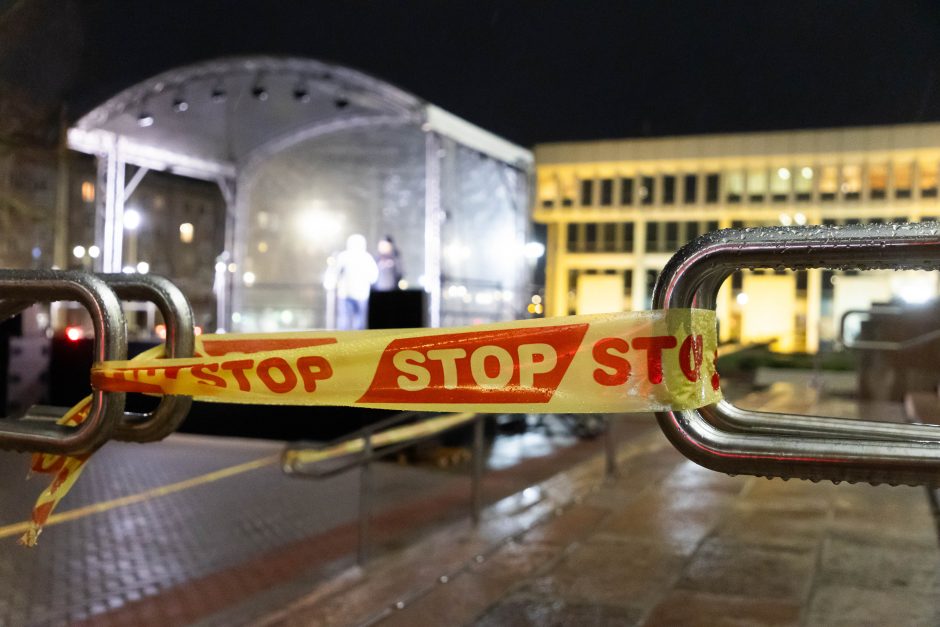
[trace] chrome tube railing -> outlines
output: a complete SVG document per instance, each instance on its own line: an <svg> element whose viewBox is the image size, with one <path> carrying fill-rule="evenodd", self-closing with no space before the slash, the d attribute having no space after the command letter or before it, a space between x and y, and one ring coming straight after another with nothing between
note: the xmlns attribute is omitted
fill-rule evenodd
<svg viewBox="0 0 940 627"><path fill-rule="evenodd" d="M114 291L119 298L126 301L146 301L154 303L162 315L166 328L166 357L171 358L183 358L193 356L195 344L195 325L192 310L188 301L181 291L170 281L162 277L151 275L104 274L100 276ZM192 398L188 396L165 395L160 398L158 406L150 412L142 413L125 412L120 423L115 430L114 439L122 441L147 442L162 440L177 429L186 417L192 404Z"/></svg>
<svg viewBox="0 0 940 627"><path fill-rule="evenodd" d="M787 414L770 414L744 411L725 401L699 410L661 412L657 414L661 428L673 444L689 458L706 467L728 473L799 478L915 484L932 483L940 478L940 428ZM823 268L842 269L919 269L932 270L940 268L940 238L936 224L828 227L775 227L756 229L729 229L708 234L683 247L668 263L654 288L653 303L655 308L714 307L718 287L727 276L740 269L756 268L793 269Z"/></svg>
<svg viewBox="0 0 940 627"><path fill-rule="evenodd" d="M1 309L8 316L35 302L48 302L60 300L73 300L82 304L90 315L94 331L93 355L96 361L127 359L126 325L120 303L114 293L103 280L93 275L81 272L50 270L0 270L0 297L6 306ZM28 413L22 419L0 419L0 449L76 455L92 452L112 436L123 415L125 393L93 391L91 403L86 419L78 426L59 425L42 415L33 416Z"/></svg>
<svg viewBox="0 0 940 627"><path fill-rule="evenodd" d="M842 347L853 350L869 350L895 352L901 351L925 345L940 339L940 329L931 331L903 340L894 341L863 339L846 339L847 321L852 316L879 314L896 314L905 311L902 307L891 305L873 305L870 310L864 310L854 309L845 311L840 318L838 341Z"/></svg>

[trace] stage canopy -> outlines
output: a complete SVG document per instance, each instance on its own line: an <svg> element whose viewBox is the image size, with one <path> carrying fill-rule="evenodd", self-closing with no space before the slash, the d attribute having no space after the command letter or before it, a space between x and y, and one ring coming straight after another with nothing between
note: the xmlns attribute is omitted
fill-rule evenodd
<svg viewBox="0 0 940 627"><path fill-rule="evenodd" d="M329 322L323 276L332 256L353 232L365 235L373 252L378 238L392 234L401 251L406 285L428 293L428 323L470 322L518 316L528 299L527 210L531 153L387 83L345 67L299 58L250 57L220 59L171 70L122 91L81 117L68 132L69 147L99 157L95 239L103 252L98 261L102 271L121 271L124 259L123 206L147 171L163 171L218 183L226 202L225 247L215 262L218 323L220 329L267 330L326 326Z"/></svg>

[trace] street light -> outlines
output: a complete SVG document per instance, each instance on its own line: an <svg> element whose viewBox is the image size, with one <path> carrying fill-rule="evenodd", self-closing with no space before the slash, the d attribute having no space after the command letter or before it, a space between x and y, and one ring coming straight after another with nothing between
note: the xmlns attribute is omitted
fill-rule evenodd
<svg viewBox="0 0 940 627"><path fill-rule="evenodd" d="M128 209L124 212L123 219L123 225L126 230L134 231L137 230L141 223L142 219L140 212L134 209Z"/></svg>

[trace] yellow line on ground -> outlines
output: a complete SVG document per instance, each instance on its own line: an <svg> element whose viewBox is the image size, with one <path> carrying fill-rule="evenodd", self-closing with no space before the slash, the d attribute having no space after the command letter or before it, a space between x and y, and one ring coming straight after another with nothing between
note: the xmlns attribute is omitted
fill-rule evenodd
<svg viewBox="0 0 940 627"><path fill-rule="evenodd" d="M174 483L161 486L126 496L81 507L52 515L46 523L46 527L152 499L216 481L270 465L279 462L280 455L276 454L222 469ZM24 533L29 527L29 520L0 527L0 539Z"/></svg>

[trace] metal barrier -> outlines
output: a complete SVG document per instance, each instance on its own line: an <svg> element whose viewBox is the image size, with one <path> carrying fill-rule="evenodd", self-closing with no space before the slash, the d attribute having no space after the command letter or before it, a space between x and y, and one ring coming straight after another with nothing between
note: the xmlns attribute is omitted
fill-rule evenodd
<svg viewBox="0 0 940 627"><path fill-rule="evenodd" d="M97 361L125 359L127 354L126 325L119 301L114 293L101 278L83 272L47 270L0 270L0 292L3 304L0 309L7 318L35 302L49 302L57 300L74 300L80 302L90 314L94 330L93 356ZM122 417L125 393L105 392L92 391L92 400L86 419L77 427L54 424L47 416L26 414L23 418L0 420L0 449L77 455L92 452L112 436Z"/></svg>
<svg viewBox="0 0 940 627"><path fill-rule="evenodd" d="M725 401L701 409L656 413L661 427L672 443L689 458L708 468L732 474L805 478L810 480L857 481L915 484L935 483L940 477L940 429L935 427L744 411ZM809 268L856 269L940 269L940 237L934 224L829 227L778 227L722 230L702 236L681 249L669 262L654 287L653 304L654 308L715 307L717 291L723 280L741 268L805 269Z"/></svg>
<svg viewBox="0 0 940 627"><path fill-rule="evenodd" d="M332 477L359 468L360 476L357 562L362 566L368 559L368 552L373 493L372 462L401 451L421 441L467 425L463 422L432 433L428 433L392 444L377 451L374 444L376 435L391 429L407 421L427 414L419 412L403 412L349 434L325 443L299 442L288 444L282 452L281 464L284 474L300 478L322 479ZM473 415L473 439L471 463L471 518L475 526L480 522L483 503L482 492L482 480L484 468L484 429L486 417L492 414L478 414ZM361 440L361 450L308 465L297 462L297 454L306 451L324 452L337 449ZM616 474L616 442L613 435L612 420L607 415L604 450L606 476L611 477Z"/></svg>
<svg viewBox="0 0 940 627"><path fill-rule="evenodd" d="M868 310L853 309L845 311L840 319L838 338L839 344L845 348L855 350L868 350L896 352L918 347L940 339L940 329L921 334L912 338L900 341L871 340L859 339L847 340L846 335L846 323L849 318L855 316L877 314L900 314L906 310L902 307L891 305L874 305Z"/></svg>
<svg viewBox="0 0 940 627"><path fill-rule="evenodd" d="M189 357L193 355L195 342L193 315L189 303L180 290L167 279L151 275L98 274L69 273L81 277L93 276L94 281L103 281L114 297L127 301L138 300L153 302L161 312L167 328L166 351L168 357ZM60 451L44 450L48 452L66 452L77 454L91 450L108 439L123 441L146 442L161 440L177 429L186 416L192 403L191 396L168 396L162 396L156 409L143 414L123 411L118 422L89 449L84 445L77 447L67 442ZM31 434L50 429L60 431L63 427L53 424L65 415L69 408L40 406L31 407L26 416L17 422ZM4 293L12 293L15 298L0 300L0 317L9 317L32 305L34 300L20 299L21 292L7 289ZM126 334L123 315L118 318L113 316L112 321L120 321L110 326L105 322L106 336L114 336L118 329L123 349L122 357L107 355L107 359L126 358ZM50 277L46 272L21 271L21 277L32 277L39 281L48 281ZM0 447L8 441L0 424ZM112 393L106 393L108 399L118 398ZM97 344L99 323L95 322ZM96 343L95 358L100 359ZM89 308L94 323L96 314ZM41 450L28 445L28 450ZM123 393L120 403L123 408Z"/></svg>
<svg viewBox="0 0 940 627"><path fill-rule="evenodd" d="M166 357L192 357L195 345L195 325L192 311L188 301L181 291L170 281L162 277L151 275L101 274L101 278L111 287L119 298L126 301L136 300L153 302L160 311L166 327ZM167 395L161 397L158 406L151 412L140 414L125 411L121 422L115 430L114 439L121 441L148 442L161 440L175 431L186 417L192 404L192 398L187 396Z"/></svg>
<svg viewBox="0 0 940 627"><path fill-rule="evenodd" d="M326 443L299 442L288 444L282 453L282 470L286 475L302 478L322 479L338 475L356 468L360 468L357 561L361 566L368 560L373 492L372 463L382 458L404 450L419 442L467 425L466 421L432 433L423 434L385 447L377 451L373 445L376 434L388 430L408 421L427 414L419 412L403 412ZM482 509L482 489L484 437L485 419L490 414L475 414L473 418L473 441L471 463L471 518L475 525L479 523ZM339 446L362 439L361 452L348 454L345 458L331 458L331 465L319 462L306 466L296 462L296 452L308 450L321 451Z"/></svg>

